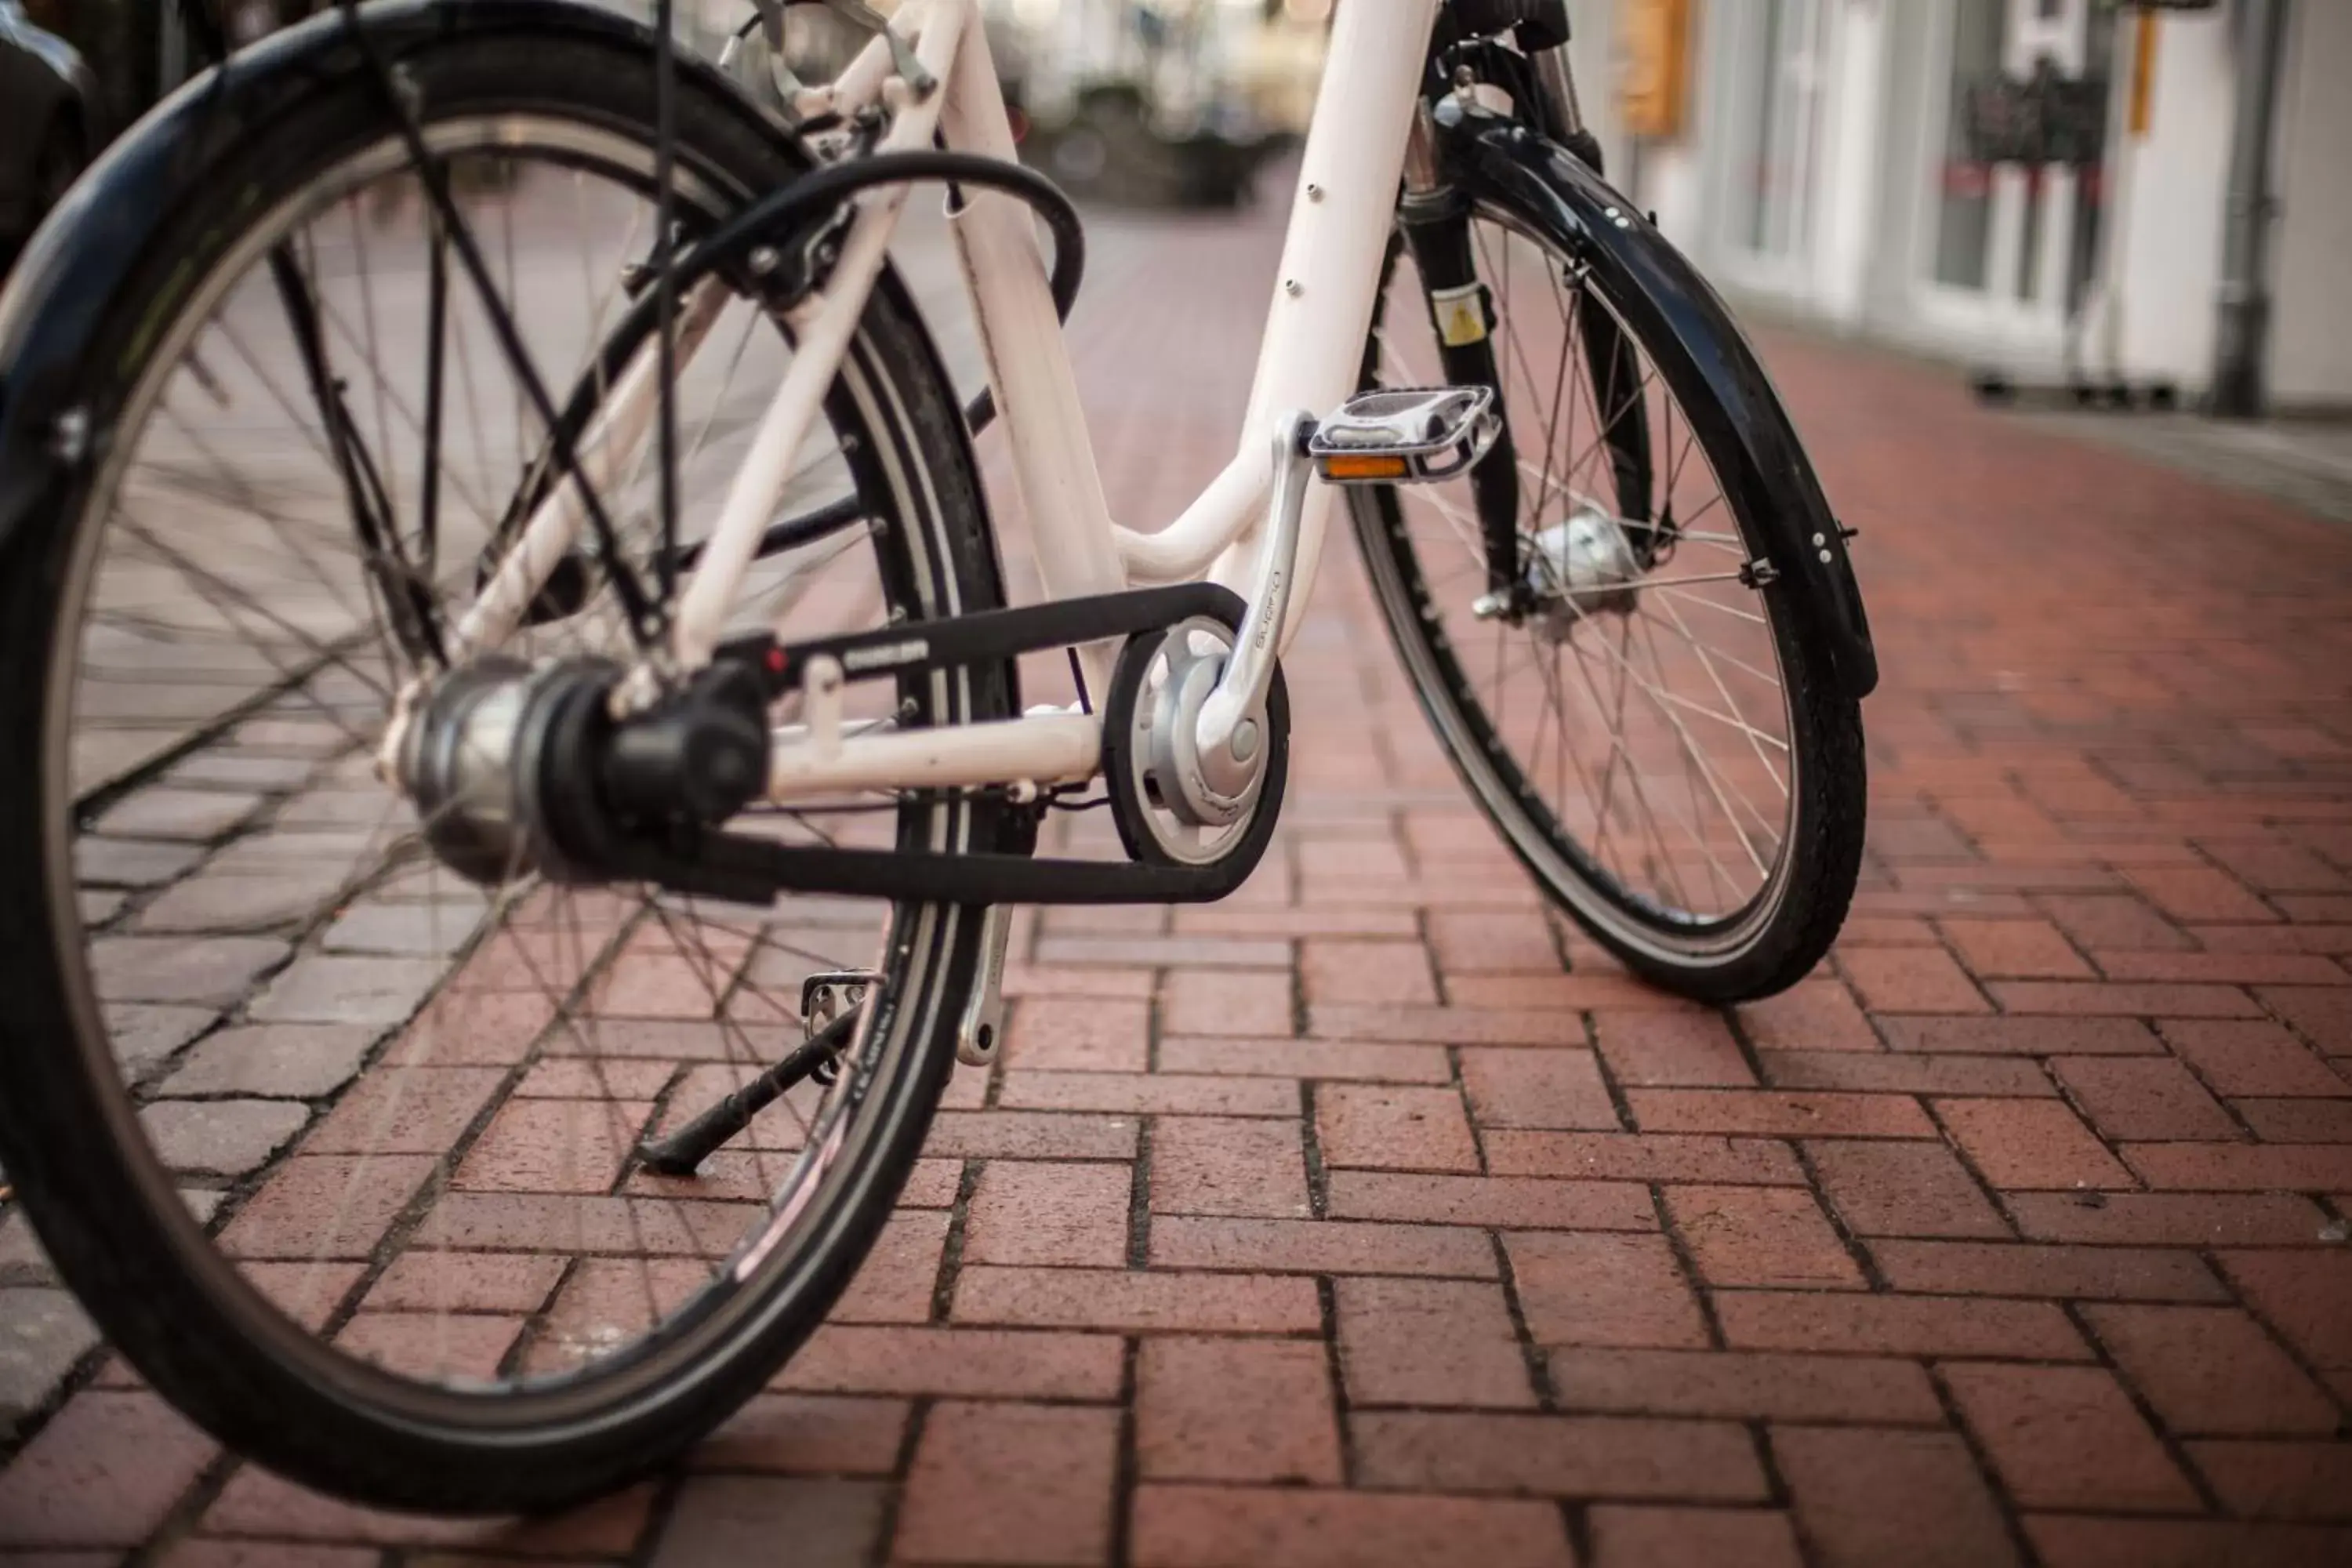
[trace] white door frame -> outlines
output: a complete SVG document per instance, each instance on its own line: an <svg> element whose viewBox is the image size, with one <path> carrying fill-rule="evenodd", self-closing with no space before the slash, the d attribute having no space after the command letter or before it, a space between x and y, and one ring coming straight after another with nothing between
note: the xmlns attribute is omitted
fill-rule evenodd
<svg viewBox="0 0 2352 1568"><path fill-rule="evenodd" d="M1806 31L1806 103L1795 124L1789 153L1790 245L1783 250L1759 249L1737 227L1755 209L1743 187L1748 164L1778 150L1769 143L1758 146L1748 134L1759 106L1760 82L1757 68L1787 74L1788 58L1767 58L1756 43L1760 33L1762 8L1750 0L1711 7L1706 14L1705 114L1718 132L1706 139L1714 154L1704 175L1711 199L1709 266L1734 288L1795 300L1813 295L1813 233L1821 184L1822 120L1832 63L1830 41L1837 19L1831 0L1792 0Z"/></svg>
<svg viewBox="0 0 2352 1568"><path fill-rule="evenodd" d="M2072 249L2077 175L2055 166L2042 171L2031 297L2020 292L2021 252L2028 226L2029 180L2024 170L2006 165L1994 169L1986 286L1980 289L1939 281L1933 276L1941 212L1941 176L1951 104L1950 45L1959 0L1933 0L1923 54L1905 63L1920 85L1926 118L1917 150L1916 195L1906 217L1911 228L1906 300L1911 334L1950 347L1983 353L2025 368L2056 365L2063 350L2066 267ZM2042 53L2052 53L2069 75L2084 69L2092 0L2060 0L2055 18L2040 18L2042 0L2005 0L2009 12L2001 67L2006 72L2021 73Z"/></svg>

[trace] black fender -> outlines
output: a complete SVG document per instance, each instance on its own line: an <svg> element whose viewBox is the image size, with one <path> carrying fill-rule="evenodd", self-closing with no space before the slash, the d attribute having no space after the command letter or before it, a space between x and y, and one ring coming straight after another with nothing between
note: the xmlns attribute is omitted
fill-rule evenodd
<svg viewBox="0 0 2352 1568"><path fill-rule="evenodd" d="M1717 475L1727 488L1740 486L1745 510L1768 532L1767 557L1816 632L1826 640L1840 686L1857 700L1875 689L1880 672L1863 601L1842 531L1777 391L1724 301L1632 203L1570 152L1515 121L1473 114L1440 132L1448 177L1471 195L1508 209L1598 274L1611 298L1651 319L1634 323L1646 338L1680 343L1685 360L1657 366L1711 451L1737 454L1736 473Z"/></svg>
<svg viewBox="0 0 2352 1568"><path fill-rule="evenodd" d="M199 191L224 154L321 90L345 88L368 67L341 12L331 9L270 37L191 80L147 114L84 174L26 248L0 300L0 552L13 544L26 521L96 464L111 433L75 405L84 362L120 297L151 266L150 241L166 216ZM393 61L420 47L517 33L595 41L650 60L655 37L646 26L576 0L388 0L365 6L361 16L377 50ZM810 161L790 132L707 63L680 55L677 70L705 79L806 163Z"/></svg>

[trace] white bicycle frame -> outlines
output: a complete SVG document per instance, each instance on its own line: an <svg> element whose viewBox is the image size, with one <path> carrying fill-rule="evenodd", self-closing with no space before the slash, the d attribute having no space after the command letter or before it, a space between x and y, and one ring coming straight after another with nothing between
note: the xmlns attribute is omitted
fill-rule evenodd
<svg viewBox="0 0 2352 1568"><path fill-rule="evenodd" d="M1309 486L1291 561L1275 548L1247 549L1265 512L1278 437L1303 411L1329 412L1356 391L1438 0L1349 0L1339 6L1242 437L1231 462L1169 527L1150 534L1118 526L1109 516L1031 211L1014 196L976 189L950 218L1048 600L1211 577L1272 617L1286 645L1315 578L1331 492ZM831 276L789 315L797 345L676 609L669 656L682 671L708 663L884 265L908 195L902 184L861 192ZM842 723L838 668L807 672L803 725L778 733L772 745L769 796L778 803L852 790L1085 782L1099 769L1100 721L1082 712L1045 709L1017 720L905 732ZM852 114L878 101L894 114L877 152L931 148L938 133L952 150L1013 162L1014 137L975 0L906 0L890 25L934 80L920 92L895 71L890 39L876 37L832 84L804 93L802 110ZM502 645L582 531L586 509L568 483L541 503L457 629L460 647L475 655ZM650 345L619 379L580 447L592 485L625 470L650 430L659 395ZM710 281L682 300L675 341L681 362L700 343L723 297ZM1108 689L1113 650L1098 646L1078 650L1088 689Z"/></svg>

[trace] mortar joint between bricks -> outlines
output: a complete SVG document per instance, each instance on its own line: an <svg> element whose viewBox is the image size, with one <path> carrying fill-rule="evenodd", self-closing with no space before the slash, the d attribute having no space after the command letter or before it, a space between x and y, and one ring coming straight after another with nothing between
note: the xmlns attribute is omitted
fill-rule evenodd
<svg viewBox="0 0 2352 1568"><path fill-rule="evenodd" d="M1352 1419L1352 1404L1345 1372L1345 1360L1341 1344L1336 1286L1331 1277L1319 1275L1314 1279L1327 1371L1331 1385L1333 1414L1339 1442L1342 1487L1351 1489L1358 1484L1360 1470Z"/></svg>
<svg viewBox="0 0 2352 1568"><path fill-rule="evenodd" d="M1385 814L1385 822L1391 837L1398 848L1400 859L1405 866L1410 876L1416 881L1420 879L1423 869L1420 856L1416 853L1405 828L1404 815L1402 808L1392 808Z"/></svg>
<svg viewBox="0 0 2352 1568"><path fill-rule="evenodd" d="M2002 1483L1988 1452L1964 1417L1940 1364L1924 1356L1912 1358L1926 1373L1948 1426L1962 1445L1993 1503L1996 1512L2021 1563L2037 1563L2042 1560L2025 1530L2018 1504Z"/></svg>
<svg viewBox="0 0 2352 1568"><path fill-rule="evenodd" d="M1154 972L1151 994L1144 1007L1145 1070L1148 1074L1163 1071L1162 1041L1167 1032L1159 994L1162 977L1171 972L1164 969ZM998 1078L1001 1081L1003 1052L1000 1052L997 1066Z"/></svg>
<svg viewBox="0 0 2352 1568"><path fill-rule="evenodd" d="M1415 937L1420 945L1431 976L1437 1006L1444 1007L1452 1005L1448 977L1444 968L1439 962L1437 951L1430 928L1431 913L1425 906L1415 906L1413 911Z"/></svg>
<svg viewBox="0 0 2352 1568"><path fill-rule="evenodd" d="M1633 1131L1637 1126L1625 1089L1619 1081L1600 1045L1600 1035L1596 1015L1586 1009L1580 1016L1597 1074L1612 1108L1620 1131Z"/></svg>
<svg viewBox="0 0 2352 1568"><path fill-rule="evenodd" d="M2235 1281L2220 1266L2220 1260L2210 1248L2200 1248L2194 1255L2209 1268L2221 1282L2230 1302L2245 1314L2257 1329L2315 1387L2333 1403L2338 1413L2337 1437L2352 1437L2352 1385L2339 1386L2339 1382L2327 1376L2272 1319L2239 1289Z"/></svg>
<svg viewBox="0 0 2352 1568"><path fill-rule="evenodd" d="M1688 1284L1704 1322L1713 1350L1727 1350L1728 1342L1717 1311L1714 1290L1706 1283L1693 1251L1675 1221L1671 1206L1664 1198L1664 1184L1653 1182L1648 1186L1653 1207L1662 1235Z"/></svg>
<svg viewBox="0 0 2352 1568"><path fill-rule="evenodd" d="M969 1159L963 1162L955 1197L950 1210L949 1224L934 1283L928 1321L936 1325L949 1321L953 1294L958 1283L967 1232L970 1207L987 1160Z"/></svg>
<svg viewBox="0 0 2352 1568"><path fill-rule="evenodd" d="M1108 1563L1122 1566L1132 1562L1132 1505L1140 1481L1139 1415L1140 1336L1131 1336L1123 1341L1118 1431L1114 1469Z"/></svg>
<svg viewBox="0 0 2352 1568"><path fill-rule="evenodd" d="M2181 1067L2190 1079L2210 1095L2247 1140L2256 1142L2263 1142L2260 1134L2246 1119L2237 1102L2238 1098L2220 1093L2195 1060L2182 1058L2157 1019L2145 1020L2148 1029L2164 1047L2168 1057ZM2042 1058L2044 1074L2055 1082L2059 1076L2051 1068L2049 1058ZM2058 1087L2063 1095L2065 1086L2060 1082Z"/></svg>
<svg viewBox="0 0 2352 1568"><path fill-rule="evenodd" d="M1893 1288L1879 1268L1874 1254L1853 1229L1828 1194L1804 1141L1792 1139L1789 1144L1816 1205L1843 1246L1873 1293L1889 1293Z"/></svg>
<svg viewBox="0 0 2352 1568"><path fill-rule="evenodd" d="M2050 1058L2043 1058L2042 1063L2044 1071L2055 1089L2059 1103L2074 1113L2092 1139L2126 1171L2132 1169L2125 1157L2119 1142L2107 1134L2089 1102L2083 1098L2063 1074L2053 1068Z"/></svg>
<svg viewBox="0 0 2352 1568"><path fill-rule="evenodd" d="M688 1479L682 1474L663 1478L656 1486L638 1534L620 1560L628 1568L649 1568L657 1553L662 1540L677 1512Z"/></svg>
<svg viewBox="0 0 2352 1568"><path fill-rule="evenodd" d="M1570 1562L1577 1563L1591 1563L1596 1560L1591 1515L1591 1503L1585 1500L1562 1499L1556 1505L1560 1511L1570 1549Z"/></svg>
<svg viewBox="0 0 2352 1568"><path fill-rule="evenodd" d="M1126 1256L1129 1269L1143 1269L1149 1266L1151 1215L1150 1199L1153 1137L1157 1118L1146 1116L1138 1118L1136 1153L1130 1170L1130 1196Z"/></svg>
<svg viewBox="0 0 2352 1568"><path fill-rule="evenodd" d="M1307 1180L1310 1217L1320 1220L1328 1216L1328 1174L1320 1146L1317 1099L1321 1086L1314 1080L1301 1079L1301 1091L1306 1109L1300 1125L1300 1142Z"/></svg>
<svg viewBox="0 0 2352 1568"><path fill-rule="evenodd" d="M890 1475L890 1484L882 1487L874 1539L866 1563L877 1565L887 1562L898 1528L913 1464L939 1396L919 1394L910 1399L908 1416ZM650 1561L634 1564L632 1568L653 1568Z"/></svg>
<svg viewBox="0 0 2352 1568"><path fill-rule="evenodd" d="M1307 994L1306 980L1302 964L1299 959L1299 943L1293 942L1290 964L1285 972L1289 982L1291 1011L1291 1032L1294 1038L1307 1038L1310 1029L1310 1006Z"/></svg>
<svg viewBox="0 0 2352 1568"><path fill-rule="evenodd" d="M1938 1112L1934 1096L1915 1096L1937 1134L1938 1140L1984 1195L1994 1212L2010 1231L2007 1240L2022 1240L2022 1231L2001 1190L1992 1183L1954 1135L1952 1130Z"/></svg>
<svg viewBox="0 0 2352 1568"><path fill-rule="evenodd" d="M921 1432L939 1396L927 1394L919 1394L910 1397L908 1403L908 1418L902 1432L890 1473L901 1480L910 1472ZM887 1542L889 1533L886 1531L882 1538Z"/></svg>
<svg viewBox="0 0 2352 1568"><path fill-rule="evenodd" d="M0 1471L4 1471L78 1394L95 1386L101 1371L118 1352L101 1337L91 1348L81 1353L37 1402L19 1408L0 1424ZM70 1294L52 1270L43 1277L39 1286ZM10 1206L29 1228L30 1220L19 1203Z"/></svg>
<svg viewBox="0 0 2352 1568"><path fill-rule="evenodd" d="M547 1037L544 1031L488 1093L464 1127L423 1177L383 1231L365 1263L317 1329L321 1341L331 1339L356 1317L363 1300L404 1253L448 1190L460 1167L534 1066L543 1058ZM216 1235L235 1221L243 1205L260 1191L278 1167L264 1164L237 1183L212 1217ZM519 1367L535 1348L544 1326L535 1313L502 1358L500 1372ZM585 1266L585 1258L576 1252L565 1263L541 1305L542 1313ZM377 1064L404 1037L405 1025L393 1027L371 1050L368 1060ZM632 1162L623 1161L610 1191L623 1191L632 1171ZM354 1092L366 1076L363 1068L335 1096L337 1103ZM609 1084L603 1081L600 1063L599 1080L613 1105ZM324 1121L307 1123L305 1132Z"/></svg>
<svg viewBox="0 0 2352 1568"><path fill-rule="evenodd" d="M147 1568L166 1559L171 1550L193 1536L205 1513L216 1503L231 1479L247 1462L224 1449L206 1464L177 1498L144 1542L122 1559L125 1568Z"/></svg>
<svg viewBox="0 0 2352 1568"><path fill-rule="evenodd" d="M1562 1408L1556 1384L1550 1374L1548 1353L1536 1341L1527 1319L1512 1260L1499 1231L1489 1226L1486 1236L1496 1257L1503 1302L1526 1367L1529 1384L1541 1411L1556 1412Z"/></svg>
<svg viewBox="0 0 2352 1568"><path fill-rule="evenodd" d="M1758 1085L1771 1088L1771 1082L1744 1020L1734 1006L1725 1005L1717 1011L1747 1067L1753 1075ZM1597 1029L1591 1030L1598 1056Z"/></svg>
<svg viewBox="0 0 2352 1568"><path fill-rule="evenodd" d="M1479 1175L1486 1176L1491 1173L1485 1140L1485 1130L1479 1118L1474 1114L1468 1097L1466 1079L1459 1046L1449 1045L1444 1047L1451 1077L1449 1085L1462 1102L1465 1124L1468 1130L1477 1163Z"/></svg>
<svg viewBox="0 0 2352 1568"><path fill-rule="evenodd" d="M1569 951L1566 926L1550 905L1545 904L1538 916L1542 922L1555 958L1562 973L1572 973L1573 965ZM1588 1037L1590 1017L1587 1014Z"/></svg>
<svg viewBox="0 0 2352 1568"><path fill-rule="evenodd" d="M2270 998L2262 994L2264 988L2245 987L2264 1017L2284 1031L2291 1037L2316 1055L2322 1062L2334 1068L2338 1059L2318 1038L2307 1032L2282 1012ZM2154 1031L2162 1038L2162 1030Z"/></svg>
<svg viewBox="0 0 2352 1568"><path fill-rule="evenodd" d="M263 716L284 696L306 689L317 669L263 688L244 701L231 706L210 724L198 729L92 792L78 805L78 821L93 822L121 801L156 782L199 753L227 739L233 743L232 731L248 721ZM355 741L320 757L303 784L272 789L251 789L250 794L292 795L309 784L328 763L356 752L365 742ZM195 780L175 781L173 787L199 790L222 789ZM246 789L227 788L222 793L247 793Z"/></svg>
<svg viewBox="0 0 2352 1568"><path fill-rule="evenodd" d="M2092 1350L2094 1364L2106 1371L2122 1391L2128 1404L2151 1431L2167 1458L2188 1480L2205 1513L2210 1516L2221 1516L2228 1511L2198 1467L2192 1463L2179 1436L2172 1431L2134 1382L2116 1361L2103 1340L2095 1333L2080 1300L2062 1300L2061 1310Z"/></svg>
<svg viewBox="0 0 2352 1568"><path fill-rule="evenodd" d="M1740 1423L1748 1431L1757 1454L1759 1467L1766 1479L1768 1500L1774 1506L1793 1511L1793 1493L1778 1461L1778 1457L1769 1439L1769 1421L1765 1416L1756 1416Z"/></svg>

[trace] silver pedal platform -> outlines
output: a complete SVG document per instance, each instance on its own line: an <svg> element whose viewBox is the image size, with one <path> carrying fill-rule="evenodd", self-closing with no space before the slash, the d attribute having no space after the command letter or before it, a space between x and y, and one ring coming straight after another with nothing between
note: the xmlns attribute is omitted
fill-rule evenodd
<svg viewBox="0 0 2352 1568"><path fill-rule="evenodd" d="M1432 483L1460 475L1484 458L1502 428L1491 389L1480 385L1436 388L1381 390L1358 395L1319 424L1308 442L1308 453L1322 479L1335 484Z"/></svg>

